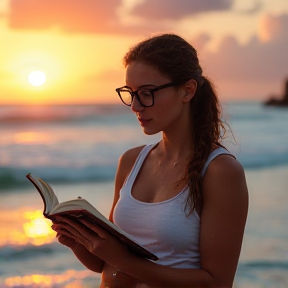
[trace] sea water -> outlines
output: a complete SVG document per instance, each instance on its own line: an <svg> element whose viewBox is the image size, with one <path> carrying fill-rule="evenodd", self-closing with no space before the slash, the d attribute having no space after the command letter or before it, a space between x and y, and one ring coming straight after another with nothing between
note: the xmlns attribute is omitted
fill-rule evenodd
<svg viewBox="0 0 288 288"><path fill-rule="evenodd" d="M26 174L31 172L43 178L52 185L60 201L68 200L80 196L86 198L107 217L113 197L114 179L119 157L129 148L159 141L161 135L146 136L128 107L117 105L87 105L71 106L62 106L4 106L0 107L0 269L0 287L97 287L101 276L88 270L78 262L68 249L58 244L48 222L41 216L43 204L37 192L25 178ZM241 255L235 281L235 287L240 288L288 287L288 229L286 224L288 215L288 109L271 107L266 107L257 102L223 103L223 113L233 132L224 142L242 164L245 170L249 190L250 206Z"/></svg>

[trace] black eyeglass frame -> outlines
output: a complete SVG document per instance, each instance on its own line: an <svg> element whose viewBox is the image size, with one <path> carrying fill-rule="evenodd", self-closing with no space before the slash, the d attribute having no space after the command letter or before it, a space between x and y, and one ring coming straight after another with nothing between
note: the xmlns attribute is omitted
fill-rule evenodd
<svg viewBox="0 0 288 288"><path fill-rule="evenodd" d="M152 89L145 88L141 88L137 90L133 91L129 86L125 86L118 88L116 88L116 92L117 92L120 98L124 105L131 107L133 100L133 98L135 95L140 104L144 107L150 107L154 105L154 92L158 91L165 88L176 86L178 86L184 83L186 81L182 82L184 81L180 82L172 82L156 87ZM146 90L150 92L152 97L152 104L150 105L145 105L142 103L138 93L139 90ZM129 104L125 103L121 96L120 92L123 91L121 90L129 92L131 96L131 103Z"/></svg>

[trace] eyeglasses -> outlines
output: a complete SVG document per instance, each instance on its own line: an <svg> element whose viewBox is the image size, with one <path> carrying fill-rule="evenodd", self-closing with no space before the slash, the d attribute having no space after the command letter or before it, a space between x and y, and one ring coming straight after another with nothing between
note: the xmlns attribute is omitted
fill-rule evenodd
<svg viewBox="0 0 288 288"><path fill-rule="evenodd" d="M178 82L172 82L157 87L152 89L145 88L141 88L135 91L133 91L129 86L125 86L115 89L118 94L121 100L125 105L130 106L132 105L133 99L135 95L140 104L144 107L150 107L154 105L154 92L158 91L162 89L174 86L178 86L182 84Z"/></svg>

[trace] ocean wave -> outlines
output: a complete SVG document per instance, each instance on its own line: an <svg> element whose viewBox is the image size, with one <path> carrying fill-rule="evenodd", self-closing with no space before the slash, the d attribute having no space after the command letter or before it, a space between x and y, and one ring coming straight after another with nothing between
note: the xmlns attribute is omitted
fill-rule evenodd
<svg viewBox="0 0 288 288"><path fill-rule="evenodd" d="M240 263L238 267L238 270L242 269L257 270L280 270L284 270L288 271L288 262L282 261L275 261L263 260L261 261L255 261Z"/></svg>
<svg viewBox="0 0 288 288"><path fill-rule="evenodd" d="M275 287L284 288L288 287L288 278L287 274L288 268L288 261L270 260L258 260L254 261L239 263L235 280L236 286L245 288L246 287Z"/></svg>
<svg viewBox="0 0 288 288"><path fill-rule="evenodd" d="M96 120L102 117L106 118L110 116L115 115L131 114L123 105L115 104L99 104L97 105L63 105L41 106L0 106L0 121L3 125L6 124L23 124L33 122L41 123L46 122L81 122L91 120Z"/></svg>
<svg viewBox="0 0 288 288"><path fill-rule="evenodd" d="M1 247L0 252L0 256L1 262L6 261L4 262L10 261L25 260L30 258L34 258L36 256L50 255L49 256L53 253L58 253L61 248L63 251L62 246L61 246L57 243L50 243L52 244L47 244L39 246L30 245L20 246L7 246ZM0 272L1 274L1 269Z"/></svg>
<svg viewBox="0 0 288 288"><path fill-rule="evenodd" d="M108 181L114 179L117 167L115 162L115 165L99 166L87 166L82 168L70 167L41 167L27 168L4 167L0 167L0 192L8 189L15 188L20 186L24 187L28 187L30 185L29 181L25 177L28 173L32 173L42 178L46 181L50 183L64 183L87 182L99 182Z"/></svg>
<svg viewBox="0 0 288 288"><path fill-rule="evenodd" d="M110 181L114 179L117 167L117 162L104 165L89 165L81 168L77 167L70 167L62 166L52 167L54 166L36 167L31 168L29 167L0 167L0 191L5 191L8 189L19 187L29 187L29 183L25 177L27 173L32 173L44 179L50 183L65 183L88 182L99 182ZM244 169L266 169L270 167L284 166L288 166L288 151L285 153L281 153L277 154L275 153L259 155L251 153L251 154L236 156L240 163L243 165Z"/></svg>
<svg viewBox="0 0 288 288"><path fill-rule="evenodd" d="M243 165L244 169L265 169L271 167L283 166L287 166L288 164L288 151L282 153L278 153L271 151L271 153L255 154L257 153L248 153L245 155L240 155L237 158L240 162Z"/></svg>

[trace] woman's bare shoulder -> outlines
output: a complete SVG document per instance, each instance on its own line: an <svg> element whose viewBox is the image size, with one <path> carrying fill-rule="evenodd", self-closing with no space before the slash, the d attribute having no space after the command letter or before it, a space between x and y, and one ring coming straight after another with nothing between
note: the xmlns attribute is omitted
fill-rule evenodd
<svg viewBox="0 0 288 288"><path fill-rule="evenodd" d="M142 145L142 146L135 147L130 149L123 153L119 159L118 168L118 174L122 175L121 176L121 178L125 179L130 172L138 156L141 151L145 146L146 145Z"/></svg>
<svg viewBox="0 0 288 288"><path fill-rule="evenodd" d="M242 174L244 174L244 170L240 162L231 154L221 154L216 157L216 158L212 160L208 167L207 171L207 175L210 176L214 174L215 175L219 176L219 174L239 176Z"/></svg>
<svg viewBox="0 0 288 288"><path fill-rule="evenodd" d="M223 203L231 197L235 200L237 197L241 198L246 199L248 193L246 180L245 173L243 167L239 161L230 155L224 154L218 156L212 160L208 167L203 180L203 195L206 199L211 198Z"/></svg>
<svg viewBox="0 0 288 288"><path fill-rule="evenodd" d="M128 150L122 154L119 161L121 162L121 164L130 166L131 164L133 165L137 158L140 153L145 146L146 145L142 145L142 146L135 147Z"/></svg>

